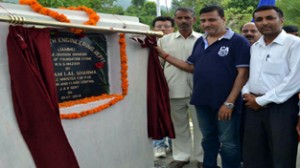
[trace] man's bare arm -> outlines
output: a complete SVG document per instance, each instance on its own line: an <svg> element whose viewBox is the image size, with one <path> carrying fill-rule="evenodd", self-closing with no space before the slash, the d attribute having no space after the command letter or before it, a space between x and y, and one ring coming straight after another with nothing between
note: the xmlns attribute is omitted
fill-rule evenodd
<svg viewBox="0 0 300 168"><path fill-rule="evenodd" d="M194 69L194 65L189 64L186 62L170 55L160 48L161 47L156 46L154 47L158 52L160 57L164 59L164 60L180 69L181 69L188 72L193 73Z"/></svg>
<svg viewBox="0 0 300 168"><path fill-rule="evenodd" d="M247 81L248 79L249 73L249 69L247 68L237 68L238 72L237 76L234 83L233 87L228 97L227 96L226 102L230 103L234 103L236 100L241 91L242 88ZM227 120L231 118L232 113L233 109L229 109L224 105L220 107L218 119L219 118L221 120Z"/></svg>

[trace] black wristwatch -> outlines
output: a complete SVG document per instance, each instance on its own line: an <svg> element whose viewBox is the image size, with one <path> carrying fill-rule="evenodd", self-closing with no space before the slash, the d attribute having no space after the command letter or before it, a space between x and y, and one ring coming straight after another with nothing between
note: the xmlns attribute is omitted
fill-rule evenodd
<svg viewBox="0 0 300 168"><path fill-rule="evenodd" d="M233 103L225 102L224 101L224 105L229 109L234 109L234 105L235 106Z"/></svg>

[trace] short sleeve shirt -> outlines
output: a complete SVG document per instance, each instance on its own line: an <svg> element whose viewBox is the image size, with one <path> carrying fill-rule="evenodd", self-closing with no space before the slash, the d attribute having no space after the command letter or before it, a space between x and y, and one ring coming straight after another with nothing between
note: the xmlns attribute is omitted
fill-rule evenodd
<svg viewBox="0 0 300 168"><path fill-rule="evenodd" d="M250 45L248 41L243 37L239 35L228 29L225 35L209 46L206 39L207 35L203 36L197 40L194 46L192 54L187 60L188 63L194 65L194 72L193 81L194 87L191 102L191 104L196 105L207 105L215 109L219 109L229 95L232 89L233 85L238 73L237 68L242 67L249 67L250 53ZM240 95L235 103L237 107L237 105L241 105L242 101Z"/></svg>

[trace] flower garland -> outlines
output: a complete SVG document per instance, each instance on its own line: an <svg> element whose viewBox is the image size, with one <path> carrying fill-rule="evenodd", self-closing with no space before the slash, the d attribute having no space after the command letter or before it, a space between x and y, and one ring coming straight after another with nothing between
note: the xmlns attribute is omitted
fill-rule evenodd
<svg viewBox="0 0 300 168"><path fill-rule="evenodd" d="M83 117L92 114L97 113L115 104L121 100L127 95L128 91L128 78L127 70L128 70L126 50L126 39L124 34L123 33L119 35L120 39L119 38L120 52L121 72L121 84L122 94L114 94L110 95L104 94L99 96L95 96L82 99L73 101L69 101L58 104L60 108L67 107L69 107L80 104L85 104L99 100L105 100L103 99L113 98L113 99L104 104L101 105L92 109L83 111L81 112L75 112L68 114L62 114L59 116L63 119L74 119Z"/></svg>
<svg viewBox="0 0 300 168"><path fill-rule="evenodd" d="M33 11L44 15L49 16L57 20L57 21L69 23L71 22L66 16L57 12L44 7L36 0L20 0L19 3L25 5L29 5ZM95 11L90 8L84 6L81 6L77 7L72 7L64 8L62 9L76 10L85 11L89 18L90 19L82 24L89 25L96 25L100 18ZM76 34L80 34L83 33L83 29L71 28L70 31Z"/></svg>

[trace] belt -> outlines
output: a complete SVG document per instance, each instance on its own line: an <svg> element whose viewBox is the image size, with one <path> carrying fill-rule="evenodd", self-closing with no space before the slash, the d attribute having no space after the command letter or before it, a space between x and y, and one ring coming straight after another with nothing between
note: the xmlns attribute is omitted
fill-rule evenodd
<svg viewBox="0 0 300 168"><path fill-rule="evenodd" d="M259 97L265 95L263 94L256 94L251 92L249 93L255 96L255 97Z"/></svg>

